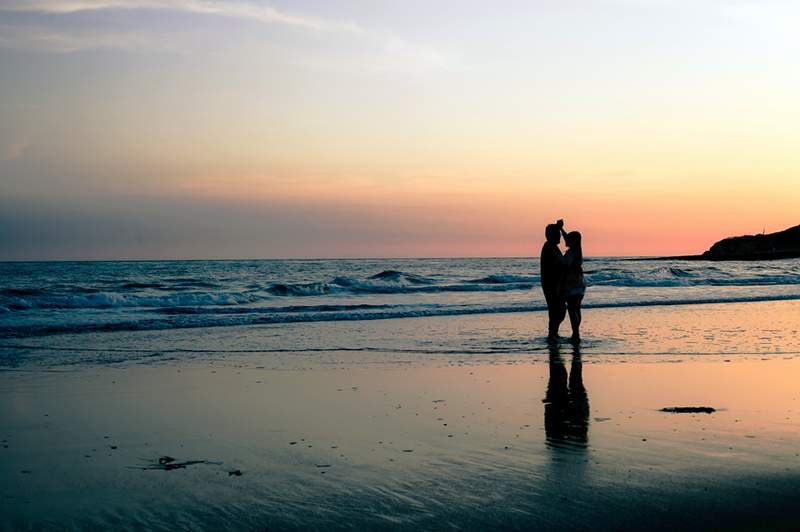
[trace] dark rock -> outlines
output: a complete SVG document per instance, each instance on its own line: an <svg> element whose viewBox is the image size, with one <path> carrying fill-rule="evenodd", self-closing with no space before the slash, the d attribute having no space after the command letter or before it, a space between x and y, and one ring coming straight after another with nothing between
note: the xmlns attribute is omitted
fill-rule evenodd
<svg viewBox="0 0 800 532"><path fill-rule="evenodd" d="M795 258L800 257L800 225L776 233L732 237L721 240L712 245L710 249L702 254L702 259L717 260L761 260Z"/></svg>

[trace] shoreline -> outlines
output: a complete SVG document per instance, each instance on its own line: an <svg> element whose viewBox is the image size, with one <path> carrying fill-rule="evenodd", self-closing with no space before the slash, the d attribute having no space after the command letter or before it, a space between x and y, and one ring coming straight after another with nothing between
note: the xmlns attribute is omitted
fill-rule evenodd
<svg viewBox="0 0 800 532"><path fill-rule="evenodd" d="M68 334L0 340L0 368L28 368L61 367L77 370L105 365L152 364L183 364L198 360L250 367L260 358L276 368L291 368L306 364L316 367L341 361L378 364L401 360L439 364L452 358L478 364L501 359L523 360L530 356L539 357L547 353L546 312L517 312L356 321L323 321L257 325ZM800 300L594 308L585 308L581 348L584 357L639 354L650 355L744 356L775 355L800 353ZM569 334L568 324L563 323L561 335Z"/></svg>
<svg viewBox="0 0 800 532"><path fill-rule="evenodd" d="M53 327L25 334L18 330L6 335L0 334L0 350L14 348L30 339L67 335L127 333L169 331L247 327L255 327L259 326L372 321L407 319L443 318L466 316L484 316L523 313L541 313L547 310L543 302L526 305L470 309L459 308L453 309L380 311L375 313L358 314L342 313L336 316L324 315L292 315L288 313L277 318L254 319L247 323L218 324L201 321L196 324L171 325L162 328L145 325L138 327L123 323L115 323L96 325ZM591 300L582 304L583 310L600 309L630 309L654 307L763 303L771 302L800 301L800 294L788 293L784 294L754 295L729 295L725 297L698 297L691 299L660 299L637 301L602 302L592 303ZM311 305L312 310L318 306Z"/></svg>

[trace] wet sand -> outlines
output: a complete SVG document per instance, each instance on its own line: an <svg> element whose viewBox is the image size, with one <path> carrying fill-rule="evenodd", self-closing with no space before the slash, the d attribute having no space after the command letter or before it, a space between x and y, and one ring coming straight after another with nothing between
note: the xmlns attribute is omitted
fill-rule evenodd
<svg viewBox="0 0 800 532"><path fill-rule="evenodd" d="M634 315L629 308L586 311L587 342L580 352L567 343L552 350L535 338L531 349L491 353L310 351L303 353L241 351L247 342L270 337L271 328L194 332L194 345L237 345L240 350L222 357L207 350L196 356L129 356L107 360L98 352L92 364L39 363L48 356L31 349L31 360L0 371L0 525L5 528L214 529L385 528L392 529L493 528L540 529L797 529L800 486L800 361L794 348L800 315L795 302L651 308ZM524 314L448 318L337 324L342 336L397 334L397 328L435 337L442 328L489 328L509 342L525 335L521 324L539 324L542 315ZM117 347L185 345L191 332L117 337ZM713 413L669 413L662 407L714 407ZM304 324L309 336L332 330L332 325Z"/></svg>

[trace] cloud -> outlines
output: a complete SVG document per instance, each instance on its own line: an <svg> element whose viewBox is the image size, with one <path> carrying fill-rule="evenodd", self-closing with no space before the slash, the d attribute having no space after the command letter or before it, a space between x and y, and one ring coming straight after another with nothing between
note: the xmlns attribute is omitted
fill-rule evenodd
<svg viewBox="0 0 800 532"><path fill-rule="evenodd" d="M109 10L139 10L143 9L175 11L196 14L223 16L254 21L267 24L277 24L302 28L315 31L361 33L366 31L352 22L331 20L290 14L266 5L240 1L176 0L82 0L78 1L62 0L8 0L0 5L0 11L28 12L50 14L72 14L90 11Z"/></svg>
<svg viewBox="0 0 800 532"><path fill-rule="evenodd" d="M331 202L324 199L292 201L265 199L256 203L245 204L222 198L187 198L132 196L96 196L81 198L62 197L51 199L0 196L0 260L159 258L327 257L382 255L407 256L418 254L425 256L475 254L476 247L483 242L496 243L497 238L488 238L485 223L464 224L462 220L445 220L438 209L418 210L409 218L408 209L395 206L366 206L353 203Z"/></svg>
<svg viewBox="0 0 800 532"><path fill-rule="evenodd" d="M55 53L69 53L92 49L112 49L131 50L164 49L163 45L156 45L153 40L139 33L129 32L67 32L56 29L38 26L20 26L0 25L0 48L8 48Z"/></svg>
<svg viewBox="0 0 800 532"><path fill-rule="evenodd" d="M4 0L0 5L0 12L66 16L101 11L128 11L157 10L212 17L225 17L267 25L275 25L313 34L346 36L361 45L356 53L338 54L330 49L311 54L306 50L295 53L288 51L283 54L288 61L309 67L341 70L360 69L375 72L417 72L444 67L451 63L450 59L438 50L402 39L389 33L365 28L354 22L293 14L264 4L239 0ZM152 29L141 28L136 31L79 31L58 25L64 20L50 17L42 21L47 25L35 26L31 25L19 26L3 25L0 29L0 47L32 50L54 53L68 53L92 49L115 49L141 51L170 49L174 51L180 48L173 32L169 37L153 35Z"/></svg>

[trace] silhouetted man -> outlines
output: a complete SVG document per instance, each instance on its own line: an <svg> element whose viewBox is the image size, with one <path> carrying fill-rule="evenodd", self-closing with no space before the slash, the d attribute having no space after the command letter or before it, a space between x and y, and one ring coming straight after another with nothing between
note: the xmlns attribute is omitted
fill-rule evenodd
<svg viewBox="0 0 800 532"><path fill-rule="evenodd" d="M566 302L559 294L558 286L563 272L563 256L559 246L563 221L559 220L557 224L548 224L545 230L546 241L542 247L540 261L541 268L540 273L540 280L548 310L549 325L548 330L548 340L553 341L558 339L558 330L561 322L566 318Z"/></svg>

